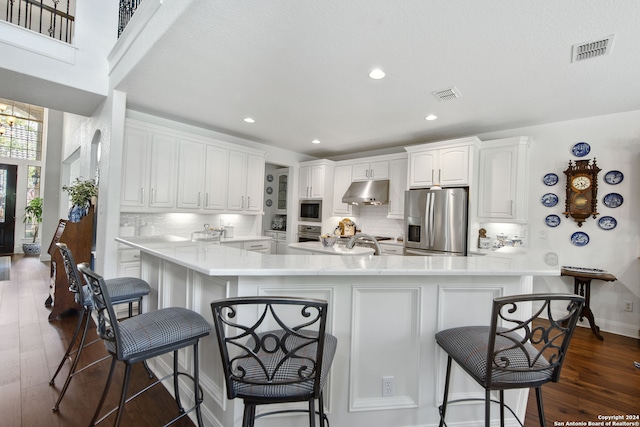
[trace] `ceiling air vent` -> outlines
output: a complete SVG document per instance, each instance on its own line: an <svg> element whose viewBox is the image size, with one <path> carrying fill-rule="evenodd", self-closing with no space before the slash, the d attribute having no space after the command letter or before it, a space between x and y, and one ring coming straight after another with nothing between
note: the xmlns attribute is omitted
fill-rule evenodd
<svg viewBox="0 0 640 427"><path fill-rule="evenodd" d="M461 96L460 92L454 87L453 87L446 89L432 92L433 96L440 101L449 101L454 100L457 98L461 97Z"/></svg>
<svg viewBox="0 0 640 427"><path fill-rule="evenodd" d="M597 57L609 54L612 48L615 35L611 35L600 40L578 44L573 46L572 55L572 62L574 62Z"/></svg>

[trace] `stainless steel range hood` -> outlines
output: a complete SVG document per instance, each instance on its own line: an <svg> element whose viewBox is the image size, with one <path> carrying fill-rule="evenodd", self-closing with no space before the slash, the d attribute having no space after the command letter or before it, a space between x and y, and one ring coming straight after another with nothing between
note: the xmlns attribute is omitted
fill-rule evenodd
<svg viewBox="0 0 640 427"><path fill-rule="evenodd" d="M375 205L388 204L389 184L389 180L371 180L369 181L363 181L353 182L347 190L342 199L342 203L346 203L360 205L360 204Z"/></svg>

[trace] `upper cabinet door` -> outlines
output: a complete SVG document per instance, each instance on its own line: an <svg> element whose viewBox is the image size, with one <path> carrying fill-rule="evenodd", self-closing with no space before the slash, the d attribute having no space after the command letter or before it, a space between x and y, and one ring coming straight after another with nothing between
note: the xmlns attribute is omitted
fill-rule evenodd
<svg viewBox="0 0 640 427"><path fill-rule="evenodd" d="M154 134L152 138L151 151L150 180L150 190L149 207L171 208L175 206L176 186L175 173L170 172L176 170L176 138L164 135Z"/></svg>
<svg viewBox="0 0 640 427"><path fill-rule="evenodd" d="M247 182L245 191L247 199L245 210L255 212L261 212L264 192L264 172L265 164L264 157L252 154L247 154Z"/></svg>
<svg viewBox="0 0 640 427"><path fill-rule="evenodd" d="M324 198L325 169L325 165L311 165L310 198Z"/></svg>
<svg viewBox="0 0 640 427"><path fill-rule="evenodd" d="M247 157L246 153L230 150L229 155L229 176L228 187L227 208L230 210L244 210L247 202L245 193L247 182Z"/></svg>
<svg viewBox="0 0 640 427"><path fill-rule="evenodd" d="M469 185L469 146L459 146L461 147L444 148L439 150L438 183L442 186Z"/></svg>
<svg viewBox="0 0 640 427"><path fill-rule="evenodd" d="M203 181L205 166L205 158L206 146L203 144L186 140L181 140L179 145L178 186L178 197L177 204L178 208L198 209L202 207L203 201Z"/></svg>
<svg viewBox="0 0 640 427"><path fill-rule="evenodd" d="M359 163L353 165L352 179L353 181L376 180L389 179L389 161L377 161L375 162Z"/></svg>
<svg viewBox="0 0 640 427"><path fill-rule="evenodd" d="M221 147L213 146L206 146L206 163L204 185L204 209L211 210L222 210L226 209L227 194L228 188L228 162L229 150Z"/></svg>
<svg viewBox="0 0 640 427"><path fill-rule="evenodd" d="M415 188L424 188L432 186L437 178L435 175L438 162L438 150L432 150L430 151L425 151L409 153L409 166L410 170L409 183L410 187Z"/></svg>
<svg viewBox="0 0 640 427"><path fill-rule="evenodd" d="M407 190L407 170L408 160L405 159L390 160L390 170L389 174L390 184L389 191L388 218L399 219L404 219L404 202L405 190Z"/></svg>
<svg viewBox="0 0 640 427"><path fill-rule="evenodd" d="M135 128L127 127L125 131L125 141L123 149L123 164L121 194L121 206L139 207L146 206L149 194L149 155L148 155L150 136L150 132Z"/></svg>
<svg viewBox="0 0 640 427"><path fill-rule="evenodd" d="M478 210L477 215L481 220L499 222L505 222L526 223L528 219L528 195L529 148L531 141L524 137L517 137L485 142L480 150L479 161L478 204Z"/></svg>

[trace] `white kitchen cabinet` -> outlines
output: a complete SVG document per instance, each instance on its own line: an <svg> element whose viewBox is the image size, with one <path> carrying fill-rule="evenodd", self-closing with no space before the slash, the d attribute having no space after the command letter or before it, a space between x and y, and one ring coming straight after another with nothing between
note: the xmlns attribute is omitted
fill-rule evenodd
<svg viewBox="0 0 640 427"><path fill-rule="evenodd" d="M471 154L476 148L480 141L477 137L471 137L436 143L405 147L409 154L408 172L409 188L427 188L437 184L443 187L462 186L470 185L471 177Z"/></svg>
<svg viewBox="0 0 640 427"><path fill-rule="evenodd" d="M179 147L178 162L178 179L177 202L177 208L198 209L202 208L203 179L206 165L205 160L206 145L195 142L182 140Z"/></svg>
<svg viewBox="0 0 640 427"><path fill-rule="evenodd" d="M304 199L321 199L324 197L325 183L326 165L322 164L313 164L315 165L303 166L300 167L299 176L299 198Z"/></svg>
<svg viewBox="0 0 640 427"><path fill-rule="evenodd" d="M233 150L229 150L228 175L227 211L236 211L257 213L262 212L263 190L263 179L265 163L264 156L243 152Z"/></svg>
<svg viewBox="0 0 640 427"><path fill-rule="evenodd" d="M120 249L118 252L118 277L133 277L140 278L140 251L137 249Z"/></svg>
<svg viewBox="0 0 640 427"><path fill-rule="evenodd" d="M227 175L227 168L228 150L224 148L188 140L181 140L179 148L177 207L188 209L222 210L226 208Z"/></svg>
<svg viewBox="0 0 640 427"><path fill-rule="evenodd" d="M389 163L389 182L390 180L389 192L388 213L387 218L394 219L404 219L404 194L407 189L407 170L408 160L406 158L402 159L391 160Z"/></svg>
<svg viewBox="0 0 640 427"><path fill-rule="evenodd" d="M268 230L263 234L272 238L271 245L271 249L269 253L275 255L281 255L288 254L287 237L286 231L282 231Z"/></svg>
<svg viewBox="0 0 640 427"><path fill-rule="evenodd" d="M337 165L334 170L334 181L333 204L333 216L359 215L359 206L355 206L347 203L342 203L342 198L345 193L351 184L353 165Z"/></svg>
<svg viewBox="0 0 640 427"><path fill-rule="evenodd" d="M121 202L121 206L159 208L175 208L176 185L175 174L167 172L176 170L176 162L177 138L170 135L153 132L147 129L128 124L125 130L125 142L123 150L123 160Z"/></svg>
<svg viewBox="0 0 640 427"><path fill-rule="evenodd" d="M404 249L405 248L401 245L397 244L387 244L382 242L378 242L381 248L381 255L385 256L388 255L403 255Z"/></svg>
<svg viewBox="0 0 640 427"><path fill-rule="evenodd" d="M480 221L527 223L528 180L530 139L525 137L516 137L490 141L486 141L482 143L479 155L478 206L477 216Z"/></svg>
<svg viewBox="0 0 640 427"><path fill-rule="evenodd" d="M375 162L359 163L353 165L352 176L352 181L380 180L385 179L389 179L389 161L373 161Z"/></svg>

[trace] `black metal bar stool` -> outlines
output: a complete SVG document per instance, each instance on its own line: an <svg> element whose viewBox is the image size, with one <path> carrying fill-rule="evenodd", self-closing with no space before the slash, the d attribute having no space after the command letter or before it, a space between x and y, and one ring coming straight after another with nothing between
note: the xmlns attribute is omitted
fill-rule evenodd
<svg viewBox="0 0 640 427"><path fill-rule="evenodd" d="M62 256L64 266L68 279L70 292L74 292L76 301L80 305L81 309L75 329L66 351L49 383L53 386L56 378L64 365L67 359L72 360L70 370L52 411L57 411L73 377L77 374L107 358L107 356L92 362L78 370L78 362L84 348L100 340L100 338L85 344L88 329L91 322L91 313L93 304L89 287L83 285L72 253L64 243L56 243ZM143 296L150 294L150 286L144 280L133 277L113 278L105 281L110 293L111 301L114 305L123 304L129 304L129 317L133 316L133 303L138 302L138 315L142 310L141 304ZM76 342L81 329L82 334L76 349ZM153 373L145 366L151 379Z"/></svg>
<svg viewBox="0 0 640 427"><path fill-rule="evenodd" d="M165 308L145 313L119 321L116 317L105 280L91 270L87 264L79 264L78 269L83 275L92 293L93 305L98 317L98 332L112 358L108 379L90 425L96 425L117 410L115 426L120 424L125 404L165 379L173 377L174 393L179 413L168 425L196 410L197 424L202 427L201 405L203 398L203 394L199 384L199 356L198 346L200 338L207 336L211 328L205 319L194 311L179 307ZM162 378L126 399L132 364L171 352L173 353L173 373ZM108 393L117 361L125 363L124 380L119 405L99 418L100 414ZM186 410L182 406L179 390L179 374L188 377L193 381L194 406ZM189 346L193 346L193 375L179 371L178 350Z"/></svg>
<svg viewBox="0 0 640 427"><path fill-rule="evenodd" d="M504 408L515 414L504 402L504 389L535 388L541 427L545 425L541 386L546 383L559 381L561 368L585 298L573 294L530 294L503 297L494 299L490 326L470 326L447 329L436 333L436 342L448 355L443 403L440 409L440 427L446 424L444 420L449 404L479 399L460 399L448 402L450 374L453 360L479 384L485 389L485 426L490 427L490 416L491 390L499 391L500 425L505 427ZM554 312L565 312L561 319L555 320ZM534 310L531 316L525 314L533 304Z"/></svg>
<svg viewBox="0 0 640 427"><path fill-rule="evenodd" d="M212 302L211 306L225 375L228 399L241 398L244 402L243 427L253 427L256 418L267 415L286 412L308 412L310 426L315 427L316 412L319 416L321 426L326 426L327 418L324 412L323 391L337 346L337 338L325 332L328 303L322 300L285 297L245 297L226 299ZM274 411L256 415L256 406L286 402L308 402L308 410L292 410ZM315 400L318 400L318 413L315 408Z"/></svg>

